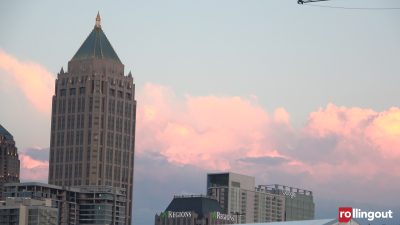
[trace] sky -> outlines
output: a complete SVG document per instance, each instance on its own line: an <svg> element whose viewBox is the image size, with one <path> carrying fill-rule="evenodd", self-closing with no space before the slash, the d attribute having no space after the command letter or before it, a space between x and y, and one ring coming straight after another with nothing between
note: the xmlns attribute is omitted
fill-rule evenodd
<svg viewBox="0 0 400 225"><path fill-rule="evenodd" d="M134 222L138 225L153 225L155 213L164 211L174 194L194 194L206 192L206 174L210 172L231 171L255 176L257 184L277 183L312 190L316 200L316 218L336 218L337 207L346 205L363 209L394 210L396 219L385 223L400 223L399 193L400 179L400 110L399 106L400 10L364 10L327 8L296 4L296 0L204 0L88 1L68 1L58 2L41 0L32 2L12 1L0 1L0 92L3 102L0 112L0 123L13 134L20 154L22 180L47 181L51 99L57 72L64 68L93 28L97 12L100 11L103 29L125 67L125 73L132 71L136 83L137 112L134 205ZM397 0L333 0L315 5L360 8L381 8L400 7Z"/></svg>

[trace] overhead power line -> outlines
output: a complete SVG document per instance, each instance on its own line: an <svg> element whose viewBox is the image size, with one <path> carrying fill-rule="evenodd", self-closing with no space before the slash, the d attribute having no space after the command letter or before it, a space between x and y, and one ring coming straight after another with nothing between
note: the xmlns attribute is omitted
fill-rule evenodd
<svg viewBox="0 0 400 225"><path fill-rule="evenodd" d="M328 8L341 9L358 10L400 10L400 7L386 8L377 8L369 7L371 8L361 7L345 7L337 6L321 5L311 4L307 4L307 6L317 7Z"/></svg>
<svg viewBox="0 0 400 225"><path fill-rule="evenodd" d="M297 3L303 5L303 4L308 6L326 8L340 9L357 10L400 10L400 7L352 7L336 6L328 5L310 4L307 3L311 3L320 2L331 1L329 0L298 0Z"/></svg>

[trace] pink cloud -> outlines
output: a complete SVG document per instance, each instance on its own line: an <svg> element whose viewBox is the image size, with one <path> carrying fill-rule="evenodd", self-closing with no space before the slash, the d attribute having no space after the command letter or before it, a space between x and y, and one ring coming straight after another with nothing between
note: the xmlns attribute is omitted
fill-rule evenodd
<svg viewBox="0 0 400 225"><path fill-rule="evenodd" d="M266 139L264 134L270 132L270 124L280 124L288 121L288 116L282 108L279 112L278 123L274 121L262 107L252 100L240 97L228 97L206 96L199 97L187 96L180 99L169 89L158 85L147 84L139 95L146 100L139 100L143 104L139 107L138 124L138 153L156 149L171 162L179 164L189 164L212 169L230 169L238 156L260 156L274 153L273 143Z"/></svg>
<svg viewBox="0 0 400 225"><path fill-rule="evenodd" d="M48 177L48 161L44 160L38 160L34 159L30 156L20 152L19 156L21 168L20 174L21 180L38 181L42 181L46 182Z"/></svg>
<svg viewBox="0 0 400 225"><path fill-rule="evenodd" d="M337 106L332 103L309 114L309 118L304 128L294 129L291 124L289 113L283 108L275 109L271 115L252 98L219 96L205 96L197 97L188 95L183 97L176 96L169 88L153 84L146 84L139 94L137 140L137 151L139 155L151 152L156 152L164 156L171 163L179 165L193 165L209 171L220 170L230 170L254 175L267 174L266 180L275 179L282 182L294 182L289 179L296 179L307 187L335 186L339 182L348 183L350 188L366 190L358 196L364 198L371 189L362 188L374 181L384 191L395 182L399 186L399 181L393 181L393 177L400 181L400 166L398 162L400 158L400 108L393 108L380 112L362 108Z"/></svg>
<svg viewBox="0 0 400 225"><path fill-rule="evenodd" d="M380 150L385 157L389 159L394 157L396 158L400 158L400 108L391 108L390 110L379 113L377 113L375 118L369 125L366 130L366 136L373 144L376 148Z"/></svg>
<svg viewBox="0 0 400 225"><path fill-rule="evenodd" d="M309 121L304 131L313 137L325 137L331 135L335 135L338 139L339 146L338 147L362 155L369 154L377 152L380 157L400 157L400 108L392 108L386 111L380 112L376 112L370 109L354 108L339 107L329 103L326 108L310 114Z"/></svg>
<svg viewBox="0 0 400 225"><path fill-rule="evenodd" d="M290 116L288 112L283 108L277 108L274 113L274 119L276 122L285 124L290 125Z"/></svg>
<svg viewBox="0 0 400 225"><path fill-rule="evenodd" d="M11 85L15 85L24 95L33 106L40 112L48 114L51 108L51 97L53 93L54 83L54 78L51 73L47 71L44 67L37 63L29 62L23 62L5 52L0 49L0 70L5 71L4 75L11 81L6 83Z"/></svg>
<svg viewBox="0 0 400 225"><path fill-rule="evenodd" d="M400 158L400 108L393 108L379 112L370 109L338 106L332 103L311 113L305 126L299 129L294 129L291 124L290 115L284 108L273 109L271 113L259 105L256 97L224 96L209 95L205 96L178 96L169 87L153 84L146 84L139 92L137 123L137 154L157 153L162 155L171 163L179 165L191 165L207 170L230 170L254 175L267 174L268 179L296 179L308 186L335 186L338 182L351 183L352 188L360 189L374 182L384 191L395 185L400 185L400 166L398 162ZM48 71L38 64L27 62L22 62L0 50L0 67L32 104L40 112L50 112L52 91L54 84L54 78ZM27 155L21 153L21 178L26 179L47 180L48 162L34 159Z"/></svg>

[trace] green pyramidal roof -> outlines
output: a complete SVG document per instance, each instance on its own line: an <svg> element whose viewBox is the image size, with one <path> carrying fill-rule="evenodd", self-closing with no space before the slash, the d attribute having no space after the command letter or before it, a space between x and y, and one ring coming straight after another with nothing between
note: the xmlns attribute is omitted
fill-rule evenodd
<svg viewBox="0 0 400 225"><path fill-rule="evenodd" d="M93 59L111 59L116 61L121 62L118 56L114 50L111 44L107 38L101 27L100 22L100 17L98 13L96 20L96 24L94 28L73 57L72 60Z"/></svg>
<svg viewBox="0 0 400 225"><path fill-rule="evenodd" d="M0 135L3 135L4 136L6 140L13 140L13 136L1 125L0 126Z"/></svg>

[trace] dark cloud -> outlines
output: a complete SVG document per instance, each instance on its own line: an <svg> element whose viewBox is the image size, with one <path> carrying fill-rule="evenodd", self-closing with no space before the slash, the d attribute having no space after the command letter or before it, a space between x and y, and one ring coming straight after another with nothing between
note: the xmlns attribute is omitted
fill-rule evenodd
<svg viewBox="0 0 400 225"><path fill-rule="evenodd" d="M19 153L22 153L29 156L33 159L37 160L48 161L49 159L49 147L45 147L47 148L27 148L20 150L19 149Z"/></svg>
<svg viewBox="0 0 400 225"><path fill-rule="evenodd" d="M279 165L289 161L289 160L286 159L282 157L270 157L267 156L263 157L247 157L240 159L239 160L239 161L247 163L256 164L260 164L272 166L275 165Z"/></svg>
<svg viewBox="0 0 400 225"><path fill-rule="evenodd" d="M175 194L206 194L206 174L211 171L206 171L193 166L179 166L168 162L165 157L156 153L152 153L145 155L141 154L136 156L135 173L134 204L134 224L147 225L154 224L154 218L155 214L165 210ZM282 167L271 164L271 162L283 164L286 163L285 159L270 159L273 157L260 157L258 158L243 158L239 163L234 165L231 171L247 174L256 177L257 184L272 184L276 183L291 186L312 190L316 207L315 219L332 218L337 218L338 207L345 206L357 207L366 210L374 210L379 211L391 209L395 212L395 217L398 221L400 217L400 208L394 203L389 203L390 198L398 199L399 196L395 190L379 203L369 203L368 195L361 194L356 199L365 199L365 201L354 200L353 196L356 192L351 187L360 182L349 177L338 179L338 183L345 184L333 186L330 182L323 185L316 185L310 182L311 177L310 174L302 172L295 174L289 173L281 169ZM371 194L372 198L376 198L377 193L374 186L365 183L366 192ZM370 222L371 225L398 225L395 220L387 221L380 221ZM360 220L361 224L368 224L367 221ZM248 168L244 168L246 164Z"/></svg>
<svg viewBox="0 0 400 225"><path fill-rule="evenodd" d="M154 224L154 218L155 214L164 211L172 199L174 195L189 194L206 194L206 173L208 172L193 166L182 166L171 164L162 156L156 153L152 153L150 154L138 154L135 159L134 196L134 209L133 213L134 219L134 224L147 225Z"/></svg>

